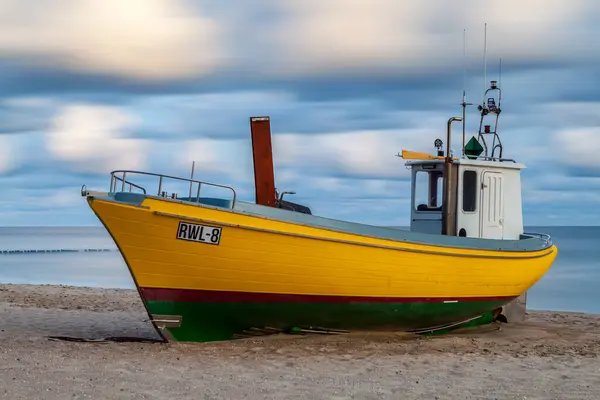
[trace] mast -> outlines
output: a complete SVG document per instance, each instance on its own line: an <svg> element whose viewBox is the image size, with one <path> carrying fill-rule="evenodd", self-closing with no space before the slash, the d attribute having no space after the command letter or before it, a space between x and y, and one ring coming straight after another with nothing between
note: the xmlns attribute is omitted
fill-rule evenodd
<svg viewBox="0 0 600 400"><path fill-rule="evenodd" d="M502 158L502 153L503 147L499 136L497 133L498 121L501 110L501 90L496 81L492 79L488 88L487 84L487 24L486 22L484 33L484 88L482 104L477 107L481 115L479 128L478 139L483 145L484 157L488 157L488 146L484 135L493 135L491 152L491 156L493 159L497 148L499 152L498 158ZM495 120L493 130L491 125L483 125L484 119L488 114L495 114ZM494 97L487 97L489 92L498 92L497 102ZM499 73L501 79L501 59L500 62L500 69Z"/></svg>
<svg viewBox="0 0 600 400"><path fill-rule="evenodd" d="M502 87L502 58L500 58L499 61L499 87Z"/></svg>
<svg viewBox="0 0 600 400"><path fill-rule="evenodd" d="M483 77L483 90L484 94L482 104L485 104L485 93L487 89L487 79L486 75L487 63L487 23L485 23L484 26L484 56Z"/></svg>
<svg viewBox="0 0 600 400"><path fill-rule="evenodd" d="M463 31L463 83L462 104L461 102L462 110L462 150L461 155L463 159L465 157L466 125L466 105L472 105L472 103L467 103L466 100L466 28Z"/></svg>

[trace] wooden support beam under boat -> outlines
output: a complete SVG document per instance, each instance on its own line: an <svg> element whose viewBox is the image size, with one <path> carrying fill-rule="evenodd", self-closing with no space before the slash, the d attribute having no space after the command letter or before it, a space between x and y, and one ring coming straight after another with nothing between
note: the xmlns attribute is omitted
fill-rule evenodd
<svg viewBox="0 0 600 400"><path fill-rule="evenodd" d="M276 207L276 197L274 177L274 173L271 138L270 117L266 116L260 117L251 117L250 121L252 141L253 156L255 183L256 204L274 207Z"/></svg>

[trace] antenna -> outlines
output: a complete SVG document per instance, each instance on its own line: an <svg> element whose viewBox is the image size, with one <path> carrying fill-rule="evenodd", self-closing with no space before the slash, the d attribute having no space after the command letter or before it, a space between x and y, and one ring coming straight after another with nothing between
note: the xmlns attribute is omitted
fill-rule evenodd
<svg viewBox="0 0 600 400"><path fill-rule="evenodd" d="M466 128L466 105L472 105L472 103L467 103L466 100L466 28L463 31L463 91L462 96L463 94L463 100L461 104L463 109L462 114L462 156L464 159L465 153Z"/></svg>
<svg viewBox="0 0 600 400"><path fill-rule="evenodd" d="M485 23L484 28L484 72L483 76L484 84L484 90L483 103L485 106L485 92L487 89L486 71L487 63L487 23Z"/></svg>
<svg viewBox="0 0 600 400"><path fill-rule="evenodd" d="M499 86L502 87L502 58L500 58L499 61Z"/></svg>
<svg viewBox="0 0 600 400"><path fill-rule="evenodd" d="M463 29L463 94L466 90L466 29Z"/></svg>

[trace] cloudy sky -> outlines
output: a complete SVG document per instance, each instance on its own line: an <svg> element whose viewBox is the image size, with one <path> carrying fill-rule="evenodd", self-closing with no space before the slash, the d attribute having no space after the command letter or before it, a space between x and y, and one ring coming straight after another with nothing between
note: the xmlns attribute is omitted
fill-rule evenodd
<svg viewBox="0 0 600 400"><path fill-rule="evenodd" d="M81 185L107 191L110 170L128 168L188 176L192 161L196 161L196 178L235 186L242 199L254 201L249 116L271 115L277 188L297 191L294 200L310 206L315 214L376 224L408 225L409 182L404 162L394 155L404 148L432 152L434 139L444 137L447 118L459 115L465 69L468 101L480 103L483 95L483 25L488 23L488 78L498 78L498 59L502 58L503 112L500 123L506 157L517 158L529 167L523 172L525 225L563 225L600 224L600 139L600 3L595 0L412 1L386 0L245 0L241 1L115 0L0 0L0 225L98 225L79 192ZM467 126L470 136L477 131L477 112L470 108ZM463 29L467 30L467 52L463 59Z"/></svg>

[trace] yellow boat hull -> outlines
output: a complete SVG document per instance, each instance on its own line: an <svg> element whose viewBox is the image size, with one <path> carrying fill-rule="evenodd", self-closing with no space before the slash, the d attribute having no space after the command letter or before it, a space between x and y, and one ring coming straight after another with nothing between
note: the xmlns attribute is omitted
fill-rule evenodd
<svg viewBox="0 0 600 400"><path fill-rule="evenodd" d="M525 292L542 277L558 254L555 246L525 251L507 251L434 245L395 240L270 218L223 208L205 206L167 199L143 196L137 201L119 201L110 196L88 197L89 205L110 233L125 259L150 315L165 337L173 340L200 341L231 339L251 328L271 327L283 330L298 326L321 326L337 329L388 329L409 330L426 329L467 320L491 311Z"/></svg>

